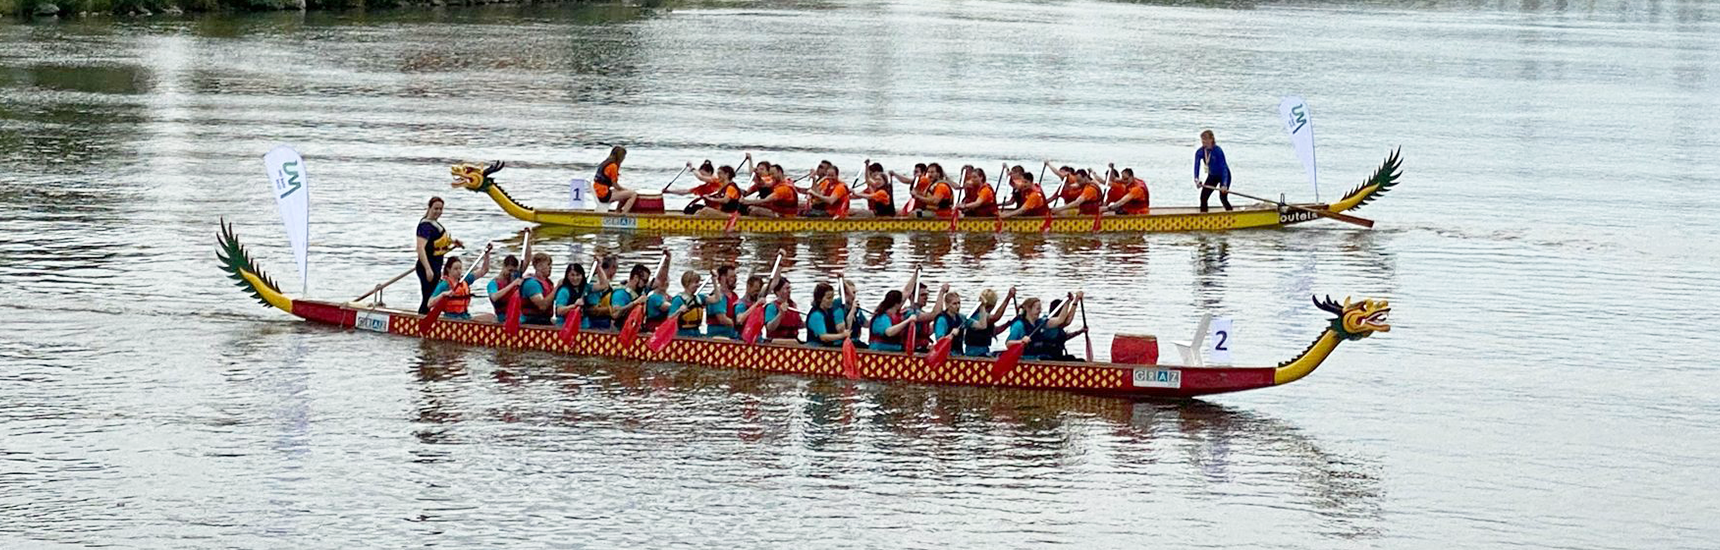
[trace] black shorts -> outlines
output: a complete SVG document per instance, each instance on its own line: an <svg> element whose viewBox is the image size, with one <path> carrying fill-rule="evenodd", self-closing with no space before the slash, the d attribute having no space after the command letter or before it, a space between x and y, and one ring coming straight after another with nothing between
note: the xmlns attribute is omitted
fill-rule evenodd
<svg viewBox="0 0 1720 550"><path fill-rule="evenodd" d="M750 207L746 205L742 204L738 201L731 201L720 206L719 211L726 213L739 213L742 215L748 215L750 211Z"/></svg>
<svg viewBox="0 0 1720 550"><path fill-rule="evenodd" d="M1228 183L1224 183L1221 178L1215 175L1209 174L1209 176L1204 183L1209 186L1218 187L1222 189L1227 189L1231 185Z"/></svg>

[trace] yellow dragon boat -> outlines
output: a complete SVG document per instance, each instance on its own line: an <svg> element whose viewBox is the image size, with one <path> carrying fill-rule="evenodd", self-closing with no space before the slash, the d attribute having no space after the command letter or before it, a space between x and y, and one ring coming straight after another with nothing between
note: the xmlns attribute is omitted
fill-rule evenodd
<svg viewBox="0 0 1720 550"><path fill-rule="evenodd" d="M349 302L318 301L287 297L251 259L228 225L223 224L218 239L220 267L244 290L263 304L316 323L350 329L484 347L533 350L559 354L740 369L797 375L915 383L1047 390L1126 398L1183 398L1284 385L1305 378L1324 362L1340 344L1390 330L1386 300L1345 301L1315 300L1317 307L1335 316L1303 353L1274 367L1194 367L1152 364L1122 364L1106 362L1055 362L1022 360L1009 370L1000 369L996 359L951 356L933 367L924 354L859 350L852 372L844 368L841 349L798 345L746 344L732 339L678 338L653 351L642 337L626 343L617 332L585 331L567 339L557 327L526 325L511 333L501 324L441 318L426 324L418 313Z"/></svg>
<svg viewBox="0 0 1720 550"><path fill-rule="evenodd" d="M1050 217L977 217L960 219L953 224L947 219L894 217L882 218L764 218L742 217L735 220L684 215L680 213L616 213L585 210L531 208L514 199L491 176L500 166L487 167L466 162L453 166L454 185L488 196L508 214L525 222L587 230L640 231L666 233L842 233L852 232L939 233L957 232L972 233L1012 232L1017 233L1127 233L1217 231L1279 227L1324 218L1319 212L1340 213L1355 210L1388 192L1402 175L1399 151L1394 151L1369 179L1333 203L1262 204L1223 211L1200 212L1198 207L1154 207L1148 215L1073 215Z"/></svg>

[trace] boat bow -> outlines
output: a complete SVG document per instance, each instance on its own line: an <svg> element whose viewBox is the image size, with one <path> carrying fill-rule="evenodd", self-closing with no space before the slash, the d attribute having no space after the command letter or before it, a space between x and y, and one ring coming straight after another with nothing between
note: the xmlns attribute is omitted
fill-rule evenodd
<svg viewBox="0 0 1720 550"><path fill-rule="evenodd" d="M1273 385L1284 385L1305 377L1311 373L1344 341L1364 339L1376 332L1388 332L1391 328L1387 322L1390 310L1387 300L1367 299L1352 303L1347 297L1342 306L1328 297L1323 302L1316 296L1313 303L1320 309L1337 315L1317 340L1306 350L1295 358L1280 364L1274 369Z"/></svg>
<svg viewBox="0 0 1720 550"><path fill-rule="evenodd" d="M469 163L454 164L451 168L451 174L455 177L451 185L456 188L462 188L475 192L486 194L508 214L523 221L535 223L539 222L536 210L519 203L510 197L490 176L506 165L498 161L485 166Z"/></svg>

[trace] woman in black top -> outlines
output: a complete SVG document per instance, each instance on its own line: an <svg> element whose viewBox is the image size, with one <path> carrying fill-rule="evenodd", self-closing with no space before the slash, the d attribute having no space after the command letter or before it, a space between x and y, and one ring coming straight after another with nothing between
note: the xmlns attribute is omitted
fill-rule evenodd
<svg viewBox="0 0 1720 550"><path fill-rule="evenodd" d="M415 270L420 284L422 297L419 309L419 314L427 314L429 310L428 300L439 279L445 256L453 248L463 246L460 241L451 237L443 226L437 221L443 210L443 200L439 197L431 197L425 215L418 225L416 231L416 244L417 264Z"/></svg>

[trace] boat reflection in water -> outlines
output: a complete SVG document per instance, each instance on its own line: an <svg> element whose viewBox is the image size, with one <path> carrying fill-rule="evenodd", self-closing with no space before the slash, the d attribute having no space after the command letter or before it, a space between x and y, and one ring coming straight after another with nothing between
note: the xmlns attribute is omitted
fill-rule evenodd
<svg viewBox="0 0 1720 550"><path fill-rule="evenodd" d="M1327 452L1317 440L1287 422L1209 402L1146 403L1052 392L813 379L747 371L557 357L546 353L498 351L425 341L418 356L418 441L430 446L473 444L512 446L522 455L573 447L602 449L621 444L627 451L596 451L606 455L621 453L639 462L615 470L676 468L650 462L690 460L732 479L796 477L824 490L842 489L834 479L858 476L881 485L843 499L875 499L903 483L956 500L978 497L975 492L1023 489L1036 496L1098 483L1140 505L1184 499L1194 503L1213 494L1254 494L1274 502L1274 510L1318 521L1320 530L1340 538L1374 537L1380 522L1381 481L1377 459Z"/></svg>

